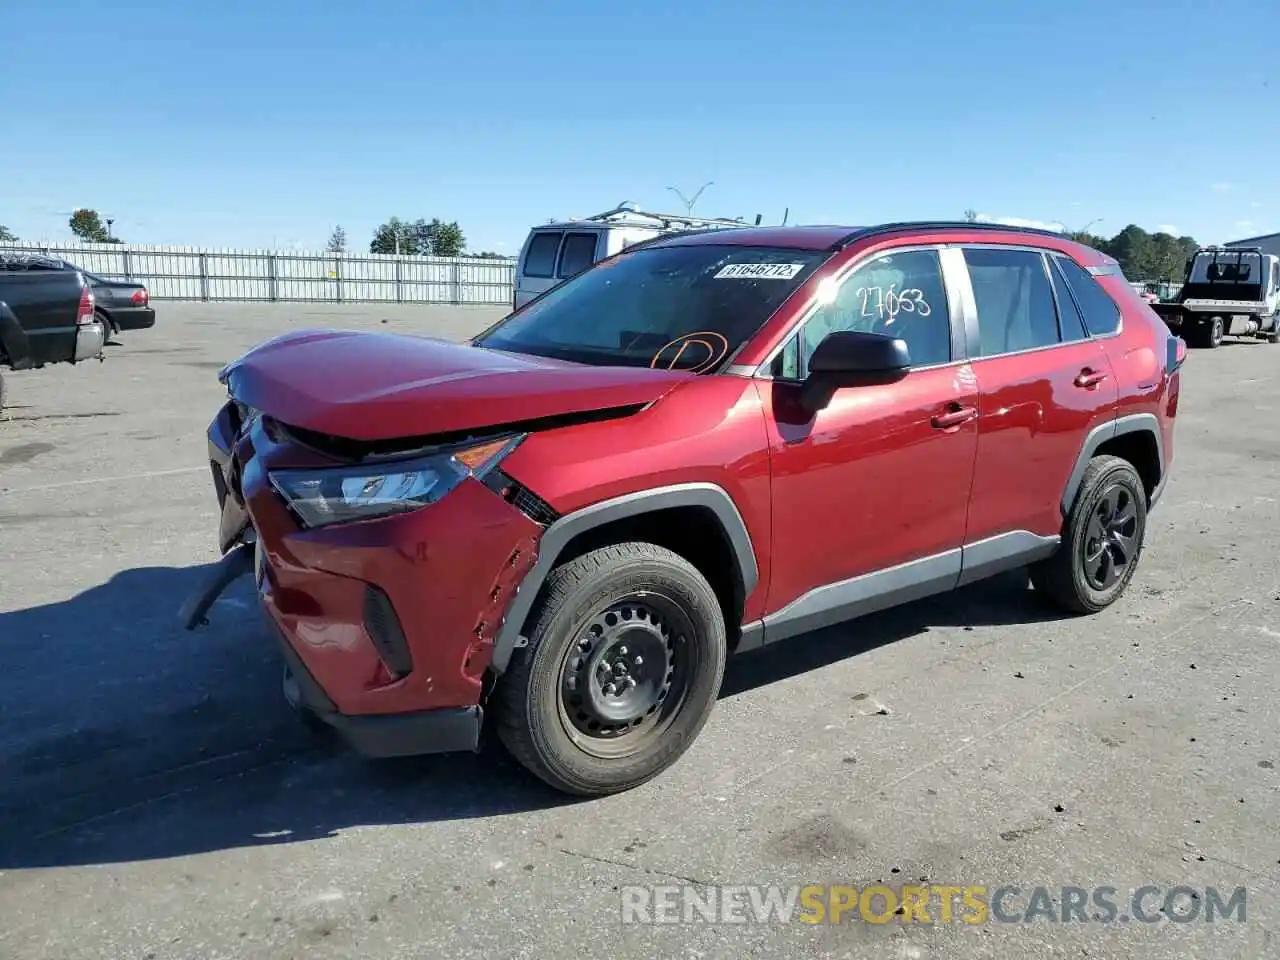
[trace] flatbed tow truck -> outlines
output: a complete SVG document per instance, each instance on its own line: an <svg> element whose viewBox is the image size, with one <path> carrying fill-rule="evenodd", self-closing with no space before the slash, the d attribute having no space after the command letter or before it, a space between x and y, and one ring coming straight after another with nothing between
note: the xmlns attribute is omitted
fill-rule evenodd
<svg viewBox="0 0 1280 960"><path fill-rule="evenodd" d="M1150 304L1169 328L1191 346L1214 348L1227 336L1262 338L1271 343L1280 343L1280 257L1265 253L1258 247L1210 247L1201 248L1188 262L1183 286L1173 301Z"/></svg>

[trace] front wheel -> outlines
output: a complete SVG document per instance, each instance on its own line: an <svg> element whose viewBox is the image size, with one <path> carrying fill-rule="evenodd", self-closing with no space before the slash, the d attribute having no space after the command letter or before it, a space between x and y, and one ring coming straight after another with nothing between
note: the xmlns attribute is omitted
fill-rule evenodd
<svg viewBox="0 0 1280 960"><path fill-rule="evenodd" d="M1104 454L1091 460L1082 477L1079 493L1064 526L1061 546L1055 554L1031 567L1031 580L1038 592L1066 611L1083 614L1099 612L1112 604L1123 594L1136 570L1144 544L1147 513L1146 493L1139 475L1129 461Z"/></svg>
<svg viewBox="0 0 1280 960"><path fill-rule="evenodd" d="M1207 328L1204 328L1203 341L1205 347L1210 348L1217 348L1222 342L1225 335L1225 325L1222 317L1213 317Z"/></svg>
<svg viewBox="0 0 1280 960"><path fill-rule="evenodd" d="M1272 328L1267 334L1265 338L1268 343L1280 343L1280 313L1277 313L1272 321Z"/></svg>
<svg viewBox="0 0 1280 960"><path fill-rule="evenodd" d="M727 651L725 626L717 596L701 573L680 555L651 543L629 542L596 549L561 566L550 575L527 643L496 688L498 735L511 754L541 779L562 792L581 796L604 795L637 787L672 766L692 743L710 715L721 684Z"/></svg>

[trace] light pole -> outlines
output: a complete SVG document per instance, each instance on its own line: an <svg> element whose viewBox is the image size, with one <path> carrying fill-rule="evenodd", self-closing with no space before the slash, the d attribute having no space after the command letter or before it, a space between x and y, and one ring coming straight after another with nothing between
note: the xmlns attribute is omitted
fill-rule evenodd
<svg viewBox="0 0 1280 960"><path fill-rule="evenodd" d="M112 226L115 220L111 218L107 218L105 222L107 226L108 242L112 242L113 240Z"/></svg>
<svg viewBox="0 0 1280 960"><path fill-rule="evenodd" d="M686 197L678 188L668 185L667 189L676 194L685 205L687 214L691 216L693 208L704 190L709 186L713 185L714 181L708 181L700 187L691 199Z"/></svg>

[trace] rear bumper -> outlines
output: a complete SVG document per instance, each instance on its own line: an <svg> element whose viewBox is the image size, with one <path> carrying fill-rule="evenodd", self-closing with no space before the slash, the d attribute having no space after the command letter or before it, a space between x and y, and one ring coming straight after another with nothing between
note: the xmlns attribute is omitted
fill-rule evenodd
<svg viewBox="0 0 1280 960"><path fill-rule="evenodd" d="M102 356L106 337L104 328L100 320L89 324L78 326L76 332L74 352L72 362L77 363L87 360L94 359Z"/></svg>
<svg viewBox="0 0 1280 960"><path fill-rule="evenodd" d="M146 329L154 327L156 318L155 310L149 307L129 308L115 308L110 311L110 318L113 324L121 331Z"/></svg>

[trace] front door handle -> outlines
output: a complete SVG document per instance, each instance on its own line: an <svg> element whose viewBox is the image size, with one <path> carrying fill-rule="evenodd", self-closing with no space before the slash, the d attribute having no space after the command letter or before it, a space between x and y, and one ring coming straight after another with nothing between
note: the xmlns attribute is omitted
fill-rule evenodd
<svg viewBox="0 0 1280 960"><path fill-rule="evenodd" d="M1108 373L1097 371L1087 368L1082 369L1075 379L1074 384L1078 387L1087 389L1091 389L1107 379Z"/></svg>
<svg viewBox="0 0 1280 960"><path fill-rule="evenodd" d="M934 415L930 421L934 427L940 429L952 429L976 418L978 414L976 407L963 406L956 403L948 404L947 412Z"/></svg>

